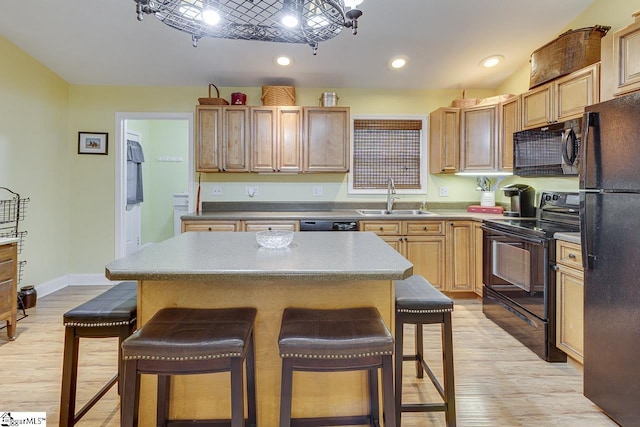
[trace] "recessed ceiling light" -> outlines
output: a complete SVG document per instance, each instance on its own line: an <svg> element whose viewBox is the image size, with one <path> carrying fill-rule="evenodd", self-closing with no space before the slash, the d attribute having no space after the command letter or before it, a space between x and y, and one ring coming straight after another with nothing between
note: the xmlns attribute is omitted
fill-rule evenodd
<svg viewBox="0 0 640 427"><path fill-rule="evenodd" d="M286 56L279 56L275 58L275 63L279 65L284 67L289 66L293 63L293 60L290 58Z"/></svg>
<svg viewBox="0 0 640 427"><path fill-rule="evenodd" d="M346 7L353 8L359 5L364 1L362 0L345 0L344 3Z"/></svg>
<svg viewBox="0 0 640 427"><path fill-rule="evenodd" d="M484 59L479 63L484 67L489 68L493 67L497 65L504 60L504 57L500 55L494 55Z"/></svg>
<svg viewBox="0 0 640 427"><path fill-rule="evenodd" d="M393 70L397 70L402 68L405 67L408 61L408 57L404 56L396 56L391 59L388 64L389 68Z"/></svg>

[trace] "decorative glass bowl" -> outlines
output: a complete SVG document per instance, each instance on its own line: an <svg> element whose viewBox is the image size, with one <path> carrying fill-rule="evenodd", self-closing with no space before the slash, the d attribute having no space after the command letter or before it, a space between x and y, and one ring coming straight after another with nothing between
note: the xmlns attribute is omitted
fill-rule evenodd
<svg viewBox="0 0 640 427"><path fill-rule="evenodd" d="M258 244L262 247L274 249L287 247L292 242L294 233L292 231L284 230L268 230L264 231L260 231L256 233L256 239Z"/></svg>

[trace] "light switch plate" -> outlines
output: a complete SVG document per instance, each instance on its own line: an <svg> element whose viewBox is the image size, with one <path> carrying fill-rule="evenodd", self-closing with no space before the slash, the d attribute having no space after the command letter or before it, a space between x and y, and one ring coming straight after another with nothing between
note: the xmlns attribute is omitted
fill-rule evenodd
<svg viewBox="0 0 640 427"><path fill-rule="evenodd" d="M210 193L214 196L221 196L223 195L223 191L222 187L218 186L214 186L216 187L212 187L212 192Z"/></svg>
<svg viewBox="0 0 640 427"><path fill-rule="evenodd" d="M323 186L317 185L315 186L313 186L312 194L313 196L320 197L324 196L324 190Z"/></svg>
<svg viewBox="0 0 640 427"><path fill-rule="evenodd" d="M440 186L439 189L439 196L442 197L448 197L449 195L449 188L444 186Z"/></svg>

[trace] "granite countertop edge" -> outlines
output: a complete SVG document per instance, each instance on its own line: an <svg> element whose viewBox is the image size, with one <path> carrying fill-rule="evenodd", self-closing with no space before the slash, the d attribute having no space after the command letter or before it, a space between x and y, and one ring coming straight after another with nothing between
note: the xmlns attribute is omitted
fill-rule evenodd
<svg viewBox="0 0 640 427"><path fill-rule="evenodd" d="M554 239L569 242L577 244L581 244L581 237L579 232L559 232L554 234Z"/></svg>

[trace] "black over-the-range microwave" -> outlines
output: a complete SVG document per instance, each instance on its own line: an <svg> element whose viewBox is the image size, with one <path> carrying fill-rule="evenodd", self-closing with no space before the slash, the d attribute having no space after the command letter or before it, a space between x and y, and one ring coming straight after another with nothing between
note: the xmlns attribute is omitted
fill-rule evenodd
<svg viewBox="0 0 640 427"><path fill-rule="evenodd" d="M514 133L514 167L513 174L524 177L547 176L566 176L577 175L580 161L580 145L582 118L551 124L542 127L520 131Z"/></svg>

